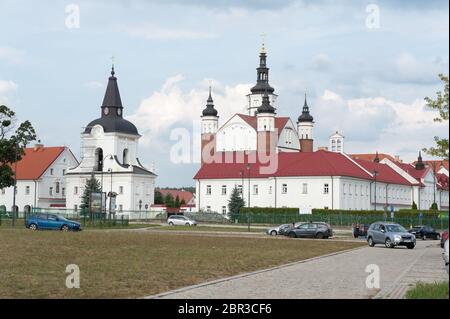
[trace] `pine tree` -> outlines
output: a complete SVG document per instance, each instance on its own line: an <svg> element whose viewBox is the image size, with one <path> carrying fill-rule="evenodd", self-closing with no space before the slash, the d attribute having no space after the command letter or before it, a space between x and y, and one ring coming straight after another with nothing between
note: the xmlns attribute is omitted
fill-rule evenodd
<svg viewBox="0 0 450 319"><path fill-rule="evenodd" d="M229 210L229 214L238 214L241 208L245 206L245 202L240 193L237 187L235 187L232 192L230 198L228 205Z"/></svg>
<svg viewBox="0 0 450 319"><path fill-rule="evenodd" d="M174 200L173 195L170 193L169 193L165 196L164 200L164 204L169 208L173 208L175 203Z"/></svg>
<svg viewBox="0 0 450 319"><path fill-rule="evenodd" d="M174 205L175 208L179 208L181 205L179 196L177 194Z"/></svg>
<svg viewBox="0 0 450 319"><path fill-rule="evenodd" d="M157 190L155 190L155 194L154 199L155 204L164 204L164 200L163 196L161 192Z"/></svg>
<svg viewBox="0 0 450 319"><path fill-rule="evenodd" d="M82 197L82 203L79 207L83 210L90 208L89 207L90 194L93 192L101 192L101 186L99 181L92 175L91 178L87 179Z"/></svg>
<svg viewBox="0 0 450 319"><path fill-rule="evenodd" d="M417 210L417 205L413 200L412 206L412 210Z"/></svg>

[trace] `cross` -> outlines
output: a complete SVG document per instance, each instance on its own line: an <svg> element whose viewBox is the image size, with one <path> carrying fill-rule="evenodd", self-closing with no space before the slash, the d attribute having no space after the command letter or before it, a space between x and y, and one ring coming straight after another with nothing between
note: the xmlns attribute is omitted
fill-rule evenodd
<svg viewBox="0 0 450 319"><path fill-rule="evenodd" d="M112 65L114 68L115 57L113 56L111 56Z"/></svg>
<svg viewBox="0 0 450 319"><path fill-rule="evenodd" d="M261 33L262 45L261 52L265 52L265 39L267 35L266 33Z"/></svg>

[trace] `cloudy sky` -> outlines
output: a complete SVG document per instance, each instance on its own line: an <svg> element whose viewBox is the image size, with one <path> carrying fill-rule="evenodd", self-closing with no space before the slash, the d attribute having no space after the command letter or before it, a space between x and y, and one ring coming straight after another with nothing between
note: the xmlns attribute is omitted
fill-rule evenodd
<svg viewBox="0 0 450 319"><path fill-rule="evenodd" d="M378 152L400 155L404 160L415 160L418 150L433 143L433 135L448 136L448 124L433 123L434 113L426 109L423 98L443 89L437 74L449 72L449 14L448 1L357 1L245 0L194 0L50 1L0 0L0 102L14 109L20 120L31 119L44 145L68 145L77 156L80 152L80 133L83 126L100 115L100 108L113 55L126 117L136 123L141 134L140 155L143 163L156 166L159 186L190 186L199 163L174 163L170 156L175 133L185 128L195 140L193 132L206 101L208 85L212 84L214 98L222 123L232 114L244 111L246 94L255 82L261 34L265 32L271 83L279 95L278 114L297 118L300 113L305 89L315 122L315 146L327 145L329 135L338 129L346 138L346 153ZM75 18L78 7L80 20Z"/></svg>

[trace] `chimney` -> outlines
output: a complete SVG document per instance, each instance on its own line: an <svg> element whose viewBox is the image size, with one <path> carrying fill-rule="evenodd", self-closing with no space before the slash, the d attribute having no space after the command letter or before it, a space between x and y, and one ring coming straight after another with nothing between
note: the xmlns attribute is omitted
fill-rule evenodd
<svg viewBox="0 0 450 319"><path fill-rule="evenodd" d="M396 162L402 163L402 160L401 160L399 155L395 155L394 158Z"/></svg>
<svg viewBox="0 0 450 319"><path fill-rule="evenodd" d="M34 148L33 146L34 151L38 151L38 150L43 148L44 147L43 143L42 145L40 140L38 140L37 143L34 144Z"/></svg>

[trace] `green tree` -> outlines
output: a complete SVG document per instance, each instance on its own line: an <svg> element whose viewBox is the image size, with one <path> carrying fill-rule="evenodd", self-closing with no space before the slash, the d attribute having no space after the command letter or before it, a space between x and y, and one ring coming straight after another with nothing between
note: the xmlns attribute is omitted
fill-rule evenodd
<svg viewBox="0 0 450 319"><path fill-rule="evenodd" d="M232 192L230 197L228 205L229 212L230 216L232 214L238 214L241 208L245 206L245 202L240 193L237 187L235 187Z"/></svg>
<svg viewBox="0 0 450 319"><path fill-rule="evenodd" d="M155 204L164 204L164 199L162 194L159 190L155 190L155 195L154 200Z"/></svg>
<svg viewBox="0 0 450 319"><path fill-rule="evenodd" d="M175 201L174 206L175 208L179 208L181 205L181 204L180 200L179 195L177 195Z"/></svg>
<svg viewBox="0 0 450 319"><path fill-rule="evenodd" d="M171 193L167 193L165 197L164 198L164 204L169 208L173 208L175 203L174 200L173 195Z"/></svg>
<svg viewBox="0 0 450 319"><path fill-rule="evenodd" d="M412 210L417 210L418 208L416 203L414 202L416 201L413 201L412 206Z"/></svg>
<svg viewBox="0 0 450 319"><path fill-rule="evenodd" d="M95 192L101 192L101 186L99 181L92 175L91 178L87 179L82 197L82 202L80 206L81 209L84 210L89 208L90 193Z"/></svg>
<svg viewBox="0 0 450 319"><path fill-rule="evenodd" d="M439 122L449 121L449 81L448 76L442 75L444 74L439 74L439 78L440 78L444 85L444 94L440 91L436 92L437 98L434 100L428 97L425 98L428 107L435 110L439 111L439 117L435 118L434 121ZM436 136L434 137L436 145L435 147L425 148L423 150L430 155L434 156L439 157L445 160L449 160L449 142L448 138L441 138Z"/></svg>
<svg viewBox="0 0 450 319"><path fill-rule="evenodd" d="M29 121L25 121L16 126L16 121L15 112L4 105L0 105L0 188L5 188L14 185L14 173L12 167L14 163L21 160L25 153L24 150L27 144L36 139L36 134L33 127Z"/></svg>
<svg viewBox="0 0 450 319"><path fill-rule="evenodd" d="M431 205L430 210L438 210L438 207L437 203L436 204L435 202Z"/></svg>

